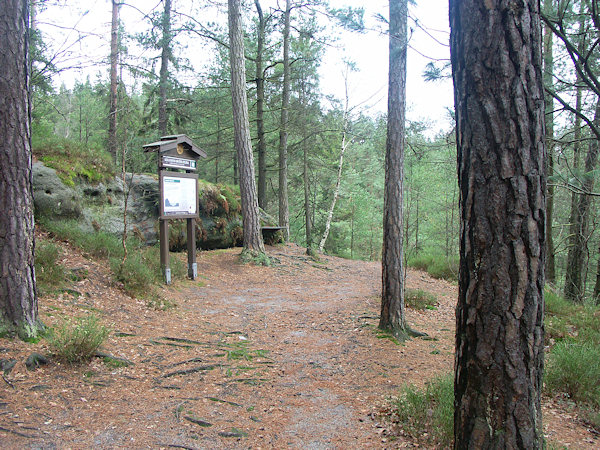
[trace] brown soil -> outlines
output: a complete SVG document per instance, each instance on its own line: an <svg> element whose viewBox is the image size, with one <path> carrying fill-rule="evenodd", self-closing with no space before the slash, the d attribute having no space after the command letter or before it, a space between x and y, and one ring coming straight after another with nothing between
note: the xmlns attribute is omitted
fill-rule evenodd
<svg viewBox="0 0 600 450"><path fill-rule="evenodd" d="M380 264L326 257L320 265L303 255L303 249L292 245L267 249L276 262L272 268L238 264L239 250L202 252L198 254L199 280L178 282L163 293L178 306L163 312L151 309L142 301L127 296L110 281L105 264L89 260L65 244L65 266L88 269L88 278L74 284L72 292L40 299L40 316L47 325L57 325L64 316L81 316L94 310L112 331L102 350L135 363L128 367L111 367L98 358L77 367L50 360L50 364L29 372L23 363L30 352L48 353L44 340L36 345L0 338L0 359L17 359L17 365L0 383L0 448L236 448L396 448L416 446L402 437L392 438L387 426L377 414L386 405L386 400L408 382L421 385L434 376L451 372L453 364L455 285L409 270L407 286L433 293L439 301L438 310L407 311L409 324L436 340L413 339L400 346L376 332L379 310ZM556 400L546 400L544 406L546 434L551 441L575 448L597 447L596 436Z"/></svg>

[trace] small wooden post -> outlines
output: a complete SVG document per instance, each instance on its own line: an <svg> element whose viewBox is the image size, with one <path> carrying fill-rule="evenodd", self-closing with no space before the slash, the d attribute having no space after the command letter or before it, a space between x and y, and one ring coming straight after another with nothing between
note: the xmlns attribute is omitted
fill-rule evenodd
<svg viewBox="0 0 600 450"><path fill-rule="evenodd" d="M159 219L159 229L160 251L160 257L161 269L163 272L164 278L167 285L171 284L171 274L170 263L169 246L169 242L168 219Z"/></svg>
<svg viewBox="0 0 600 450"><path fill-rule="evenodd" d="M187 218L187 241L188 263L188 277L194 281L197 277L196 249L195 219Z"/></svg>

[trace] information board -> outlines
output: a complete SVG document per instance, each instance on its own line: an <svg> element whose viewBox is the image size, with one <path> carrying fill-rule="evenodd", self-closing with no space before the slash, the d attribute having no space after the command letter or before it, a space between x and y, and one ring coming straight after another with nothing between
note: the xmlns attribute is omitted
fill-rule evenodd
<svg viewBox="0 0 600 450"><path fill-rule="evenodd" d="M162 171L160 172L161 194L161 203L160 212L161 218L198 218L198 205L197 174L181 173Z"/></svg>

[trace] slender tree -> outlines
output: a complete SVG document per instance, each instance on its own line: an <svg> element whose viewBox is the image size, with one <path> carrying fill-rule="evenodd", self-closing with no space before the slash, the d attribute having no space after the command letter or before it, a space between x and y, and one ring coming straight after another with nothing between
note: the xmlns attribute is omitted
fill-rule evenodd
<svg viewBox="0 0 600 450"><path fill-rule="evenodd" d="M161 50L161 63L159 77L159 97L158 124L159 132L162 136L167 135L168 131L167 100L167 93L169 69L169 61L171 58L171 0L164 0L164 10L161 22L162 31Z"/></svg>
<svg viewBox="0 0 600 450"><path fill-rule="evenodd" d="M0 206L2 213L0 220L0 331L16 330L25 336L35 334L38 326L38 313L34 264L34 230L32 184L32 161L30 127L31 113L29 94L28 54L29 48L28 30L29 14L29 2L25 0L4 0L0 9L0 97L0 182Z"/></svg>
<svg viewBox="0 0 600 450"><path fill-rule="evenodd" d="M548 183L547 189L546 210L547 221L546 222L546 245L547 249L546 272L546 280L551 283L556 283L555 252L553 234L553 225L554 195L555 189L553 183ZM545 93L545 117L547 164L547 174L549 178L553 176L554 171L554 100L550 93ZM543 46L543 79L544 85L553 89L554 64L553 59L553 34L551 29L547 25L544 27ZM546 12L552 11L554 0L544 0L543 7Z"/></svg>
<svg viewBox="0 0 600 450"><path fill-rule="evenodd" d="M113 159L116 163L117 147L117 99L118 91L117 87L118 83L117 73L118 65L118 38L119 4L118 0L111 0L112 6L111 35L110 70L110 103L109 118L108 141L108 149Z"/></svg>
<svg viewBox="0 0 600 450"><path fill-rule="evenodd" d="M350 113L348 83L348 75L351 67L347 62L344 73L345 89L345 98L344 109L342 117L342 125L340 154L338 163L336 183L334 189L331 203L328 212L324 231L318 247L318 252L323 252L330 230L336 205L339 195L342 177L344 162L344 156L347 149L351 142L351 140L348 135L348 130L350 122ZM403 146L401 151L403 152Z"/></svg>
<svg viewBox="0 0 600 450"><path fill-rule="evenodd" d="M544 96L542 80L541 31L539 0L526 0L516 3L509 0L450 0L451 52L455 98L461 225L459 291L457 314L455 369L455 448L505 448L538 449L543 445L540 397L542 383L545 239Z"/></svg>
<svg viewBox="0 0 600 450"><path fill-rule="evenodd" d="M406 85L407 29L407 0L389 0L389 63L388 114L385 173L383 225L382 282L382 298L379 328L390 331L395 335L402 338L406 335L405 313L404 309L403 246L403 189L404 165Z"/></svg>
<svg viewBox="0 0 600 450"><path fill-rule="evenodd" d="M264 253L264 246L261 234L252 149L251 142L246 87L246 79L243 36L242 29L241 0L228 0L228 11L230 50L231 82L234 128L234 138L238 161L240 190L242 206L243 226L243 243L244 247L243 254L248 252L252 256L257 256Z"/></svg>
<svg viewBox="0 0 600 450"><path fill-rule="evenodd" d="M255 63L256 91L256 109L258 162L258 199L259 207L266 209L266 143L264 126L265 122L264 117L265 79L263 68L263 59L266 22L259 0L255 0L255 6L258 14L257 35L257 47Z"/></svg>
<svg viewBox="0 0 600 450"><path fill-rule="evenodd" d="M289 239L289 215L288 192L288 179L287 175L288 169L287 158L288 136L288 129L290 98L290 59L289 55L290 43L291 0L286 0L286 7L284 13L283 46L283 76L282 99L280 127L279 156L279 226L284 227L284 237L286 241Z"/></svg>

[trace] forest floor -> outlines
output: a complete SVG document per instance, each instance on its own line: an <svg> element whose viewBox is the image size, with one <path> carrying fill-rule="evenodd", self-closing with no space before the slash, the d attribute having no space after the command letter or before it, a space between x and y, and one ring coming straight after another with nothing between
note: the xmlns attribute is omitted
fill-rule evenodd
<svg viewBox="0 0 600 450"><path fill-rule="evenodd" d="M394 437L379 413L406 382L421 386L433 377L453 371L455 285L409 270L407 287L421 289L437 296L438 310L406 311L410 325L429 334L433 340L413 339L399 345L377 332L380 288L380 264L326 257L320 265L305 256L302 248L292 245L267 248L275 264L269 268L238 263L239 249L198 253L199 280L177 282L162 293L178 307L162 311L151 309L144 302L125 295L110 279L105 263L89 260L67 244L61 244L66 267L87 270L87 278L75 283L70 291L39 299L41 321L56 327L64 317L79 317L93 310L112 331L101 350L134 363L127 367L113 367L97 357L87 364L70 366L55 361L29 372L23 363L31 352L49 353L44 340L36 344L0 338L0 360L16 359L17 364L0 383L0 448L296 448L398 448L418 446L402 436ZM572 448L598 448L597 436L587 429L575 412L556 399L544 399L544 430L549 440Z"/></svg>

